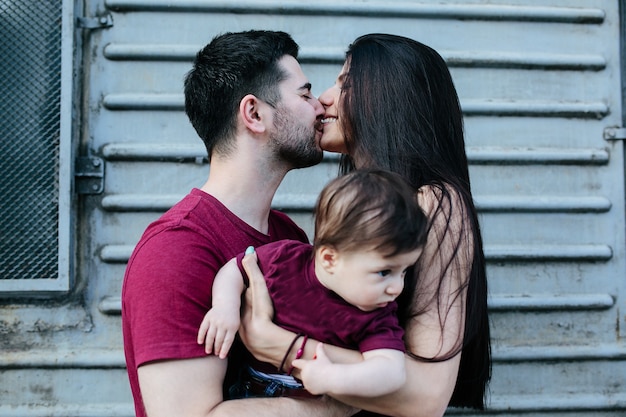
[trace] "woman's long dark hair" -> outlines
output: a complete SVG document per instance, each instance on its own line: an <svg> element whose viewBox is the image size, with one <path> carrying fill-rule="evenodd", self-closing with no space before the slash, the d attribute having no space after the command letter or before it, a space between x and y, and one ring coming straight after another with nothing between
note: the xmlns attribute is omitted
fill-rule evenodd
<svg viewBox="0 0 626 417"><path fill-rule="evenodd" d="M416 190L425 185L437 190L438 204L436 215L442 215L448 221L438 235L452 233L450 218L462 221L461 230L471 231L470 237L461 232L439 278L436 299L440 300L444 274L451 268L458 267L453 263L465 239L473 239L468 245L474 250L469 278L461 283L456 297L466 288L467 292L463 338L454 349L432 358L426 358L411 354L416 360L445 361L462 351L459 373L450 405L484 409L486 387L491 376L491 356L487 301L486 269L479 223L471 192L464 138L462 113L454 84L445 62L435 50L414 40L399 36L382 34L370 34L359 37L350 47L346 55L348 68L342 89L341 114L348 155L342 157L340 167L343 174L355 168L377 167L401 174ZM414 303L420 277L413 274L413 282L406 285L408 289L399 300L401 319L404 324L423 311ZM441 326L445 325L445 316L440 318ZM461 210L460 214L451 210Z"/></svg>

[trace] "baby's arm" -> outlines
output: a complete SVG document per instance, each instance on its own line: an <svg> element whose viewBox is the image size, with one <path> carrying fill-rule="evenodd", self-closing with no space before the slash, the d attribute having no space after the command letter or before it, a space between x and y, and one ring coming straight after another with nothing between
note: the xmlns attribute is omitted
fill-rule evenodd
<svg viewBox="0 0 626 417"><path fill-rule="evenodd" d="M363 353L364 360L358 363L342 364L330 362L321 343L317 346L315 359L311 360L298 359L293 361L292 365L300 370L301 379L305 388L313 394L318 395L325 394L332 395L353 395L361 397L376 397L388 394L397 390L404 384L406 379L405 360L403 351L388 349L378 349Z"/></svg>
<svg viewBox="0 0 626 417"><path fill-rule="evenodd" d="M212 307L205 316L200 326L197 339L198 344L206 343L205 350L207 354L213 353L222 359L226 358L240 325L240 318L241 296L245 288L241 272L234 257L217 272L212 289Z"/></svg>

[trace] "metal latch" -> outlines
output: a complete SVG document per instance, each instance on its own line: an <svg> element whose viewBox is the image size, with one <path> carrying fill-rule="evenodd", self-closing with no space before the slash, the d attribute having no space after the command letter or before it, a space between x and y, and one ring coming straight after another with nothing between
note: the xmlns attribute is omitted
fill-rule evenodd
<svg viewBox="0 0 626 417"><path fill-rule="evenodd" d="M603 136L605 140L622 140L626 139L626 128L615 126L613 127L608 127L604 129Z"/></svg>
<svg viewBox="0 0 626 417"><path fill-rule="evenodd" d="M100 16L90 17L77 17L77 27L85 29L101 29L111 27L113 26L113 19L112 15L107 13Z"/></svg>
<svg viewBox="0 0 626 417"><path fill-rule="evenodd" d="M78 157L75 162L75 189L77 194L99 194L103 192L104 186L104 162L101 158L95 157Z"/></svg>

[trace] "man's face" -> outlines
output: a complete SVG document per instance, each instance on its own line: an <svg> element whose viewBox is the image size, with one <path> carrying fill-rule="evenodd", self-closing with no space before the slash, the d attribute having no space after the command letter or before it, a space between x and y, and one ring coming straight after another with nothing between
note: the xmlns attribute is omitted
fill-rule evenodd
<svg viewBox="0 0 626 417"><path fill-rule="evenodd" d="M284 56L279 62L286 75L286 79L279 84L281 95L281 100L276 106L272 131L270 135L271 143L279 158L291 164L293 168L309 167L322 161L323 152L319 144L322 133L321 119L324 111L322 105L311 93L311 86L296 59L290 56Z"/></svg>

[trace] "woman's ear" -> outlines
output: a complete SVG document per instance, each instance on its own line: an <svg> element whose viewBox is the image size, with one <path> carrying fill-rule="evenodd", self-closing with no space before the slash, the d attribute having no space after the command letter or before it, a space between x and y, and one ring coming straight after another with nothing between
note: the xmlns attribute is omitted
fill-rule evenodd
<svg viewBox="0 0 626 417"><path fill-rule="evenodd" d="M263 133L267 128L266 124L269 116L267 109L269 106L264 102L251 94L244 96L240 102L239 113L243 123L247 129L255 133Z"/></svg>
<svg viewBox="0 0 626 417"><path fill-rule="evenodd" d="M337 250L333 246L322 245L318 250L318 259L322 267L326 272L330 274L334 273L335 268L337 263L339 254Z"/></svg>

